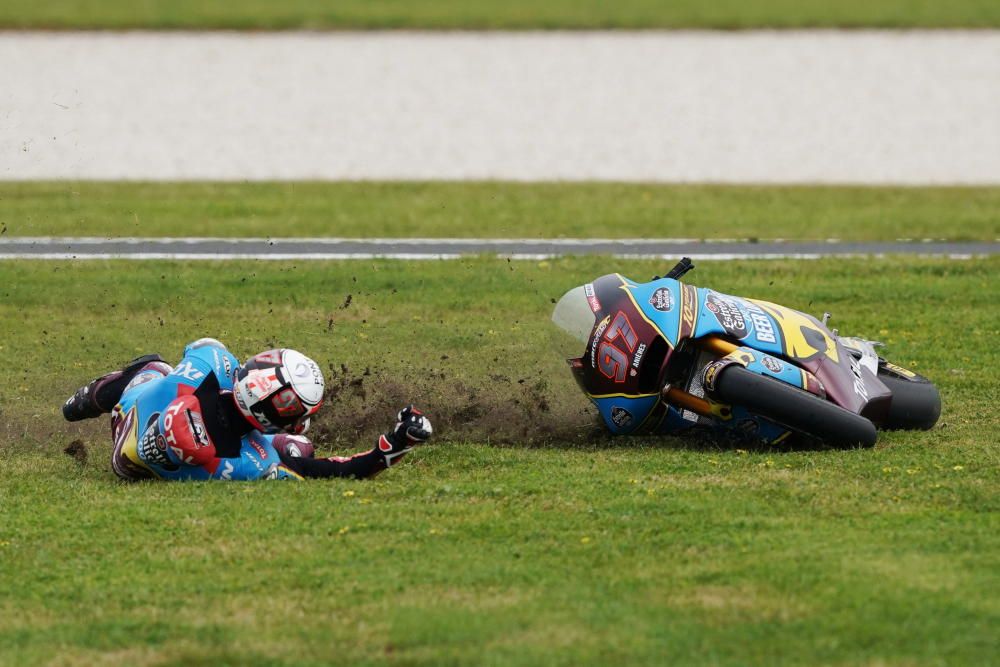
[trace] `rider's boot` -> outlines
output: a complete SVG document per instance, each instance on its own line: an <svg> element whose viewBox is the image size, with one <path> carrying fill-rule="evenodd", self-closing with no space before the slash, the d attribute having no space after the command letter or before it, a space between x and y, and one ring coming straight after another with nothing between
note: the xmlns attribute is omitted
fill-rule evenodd
<svg viewBox="0 0 1000 667"><path fill-rule="evenodd" d="M121 397L128 383L147 365L154 362L165 362L157 353L139 357L130 362L122 369L97 378L78 390L63 404L63 414L67 421L76 421L97 417L103 414L110 413Z"/></svg>

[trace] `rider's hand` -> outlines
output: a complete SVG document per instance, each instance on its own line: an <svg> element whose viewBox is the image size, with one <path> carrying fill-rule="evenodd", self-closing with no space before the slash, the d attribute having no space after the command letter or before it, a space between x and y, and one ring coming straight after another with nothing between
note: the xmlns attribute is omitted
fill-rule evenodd
<svg viewBox="0 0 1000 667"><path fill-rule="evenodd" d="M419 410L412 405L408 405L397 414L397 423L392 434L397 441L410 447L426 442L431 436L433 432L432 426L428 418Z"/></svg>
<svg viewBox="0 0 1000 667"><path fill-rule="evenodd" d="M431 437L433 431L430 421L418 410L410 404L397 414L397 422L392 431L381 436L376 449L384 456L386 467L391 466L397 458L409 452L414 446L424 443Z"/></svg>

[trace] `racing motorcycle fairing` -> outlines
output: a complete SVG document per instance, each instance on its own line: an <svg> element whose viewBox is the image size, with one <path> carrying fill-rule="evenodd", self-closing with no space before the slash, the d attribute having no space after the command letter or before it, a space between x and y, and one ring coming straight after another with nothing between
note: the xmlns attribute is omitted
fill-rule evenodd
<svg viewBox="0 0 1000 667"><path fill-rule="evenodd" d="M640 294L657 294L666 282L678 283L683 297L681 308L692 306L697 312L689 333L683 316L674 345L685 337L700 339L713 335L724 337L739 345L788 361L812 374L819 382L828 398L841 407L869 418L878 424L887 411L891 393L877 378L877 356L870 352L862 365L860 347L847 348L844 342L857 339L838 339L815 317L787 307L761 300L732 296L707 288L695 288L667 278L631 288ZM636 300L648 316L659 319L659 310L653 306L656 298L646 302ZM758 367L750 367L755 372L769 375ZM803 382L789 382L795 386L806 388Z"/></svg>
<svg viewBox="0 0 1000 667"><path fill-rule="evenodd" d="M870 343L859 339L839 339L811 315L766 301L732 296L707 288L698 288L667 277L640 284L617 273L606 275L568 292L557 305L552 320L575 340L573 350L585 343L584 355L568 359L577 383L598 409L612 433L672 432L700 424L746 433L772 443L788 435L786 428L734 406L724 414L705 392L701 370L722 356L758 374L769 376L815 394L877 423L887 414L891 393L877 377L877 358ZM707 354L699 345L715 340L726 347L722 354ZM674 398L686 397L688 405L675 405L666 393L674 384L684 390L674 389ZM685 368L680 377L670 368Z"/></svg>
<svg viewBox="0 0 1000 667"><path fill-rule="evenodd" d="M568 336L566 350L578 350L581 342L585 344L584 355L567 359L573 374L581 388L596 405L609 428L616 434L637 432L643 426L660 399L659 393L663 369L673 345L665 332L664 326L646 315L636 304L634 295L627 289L637 286L617 274L610 274L570 291L558 302L553 314L553 320ZM675 289L680 283L671 280Z"/></svg>

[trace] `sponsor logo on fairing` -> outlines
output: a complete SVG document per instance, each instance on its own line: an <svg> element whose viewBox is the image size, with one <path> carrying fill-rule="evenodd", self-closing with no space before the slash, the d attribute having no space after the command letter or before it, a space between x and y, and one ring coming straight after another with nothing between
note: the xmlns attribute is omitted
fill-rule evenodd
<svg viewBox="0 0 1000 667"><path fill-rule="evenodd" d="M633 358L632 363L633 370L638 369L647 347L645 343L640 343L637 349Z"/></svg>
<svg viewBox="0 0 1000 667"><path fill-rule="evenodd" d="M856 394L866 402L869 400L867 389L861 372L861 366L859 360L852 355L850 356L850 365L852 373L854 376L853 387Z"/></svg>
<svg viewBox="0 0 1000 667"><path fill-rule="evenodd" d="M697 302L697 289L688 285L682 285L681 302L682 300L681 313L681 318L679 332L679 338L682 339L693 334L695 329L697 313L695 306Z"/></svg>
<svg viewBox="0 0 1000 667"><path fill-rule="evenodd" d="M721 326L731 335L739 339L746 338L748 330L745 318L734 300L718 293L712 292L706 297L706 308L713 313Z"/></svg>
<svg viewBox="0 0 1000 667"><path fill-rule="evenodd" d="M667 312L671 311L674 305L674 298L672 292L667 288L662 287L655 290L652 294L649 300L649 304L655 309L662 312Z"/></svg>
<svg viewBox="0 0 1000 667"><path fill-rule="evenodd" d="M601 310L602 306L597 298L592 283L587 283L584 287L586 297L592 312L596 313Z"/></svg>
<svg viewBox="0 0 1000 667"><path fill-rule="evenodd" d="M595 330L590 346L590 356L592 368L596 368L596 356L598 344L610 322L610 315L608 315L600 323Z"/></svg>
<svg viewBox="0 0 1000 667"><path fill-rule="evenodd" d="M776 339L773 326L770 319L761 308L750 302L743 300L742 302L744 306L750 314L750 318L754 326L755 334L756 339L761 342L775 343Z"/></svg>
<svg viewBox="0 0 1000 667"><path fill-rule="evenodd" d="M624 408L617 406L613 406L610 413L612 422L619 428L626 428L632 423L633 417L631 413Z"/></svg>
<svg viewBox="0 0 1000 667"><path fill-rule="evenodd" d="M762 365L772 372L777 373L781 372L783 367L781 363L776 359L772 357L764 355L761 360Z"/></svg>

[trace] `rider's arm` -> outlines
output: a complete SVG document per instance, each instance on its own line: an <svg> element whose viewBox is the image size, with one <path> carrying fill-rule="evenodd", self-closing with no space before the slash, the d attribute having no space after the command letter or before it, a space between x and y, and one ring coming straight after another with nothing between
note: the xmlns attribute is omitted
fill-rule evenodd
<svg viewBox="0 0 1000 667"><path fill-rule="evenodd" d="M176 465L204 466L213 469L217 464L216 448L209 435L202 416L200 403L194 395L189 394L178 397L169 403L160 418L161 432L165 440L167 457Z"/></svg>
<svg viewBox="0 0 1000 667"><path fill-rule="evenodd" d="M228 351L228 348L221 342L216 339L205 337L207 338L202 338L187 344L184 349L184 357L193 350L205 347L213 347L224 351Z"/></svg>
<svg viewBox="0 0 1000 667"><path fill-rule="evenodd" d="M184 368L188 364L204 364L204 368L212 372L218 380L221 390L232 390L232 378L239 365L239 360L219 341L213 338L203 338L187 344L184 349L184 357L177 368Z"/></svg>
<svg viewBox="0 0 1000 667"><path fill-rule="evenodd" d="M303 442L311 453L312 445L304 436L277 435L272 442L283 463L296 473L305 477L319 478L338 477L371 478L398 462L415 446L427 440L432 433L430 422L417 410L409 406L399 413L394 430L381 436L373 449L347 457L311 458L293 455L292 447L302 450Z"/></svg>
<svg viewBox="0 0 1000 667"><path fill-rule="evenodd" d="M233 457L221 457L205 426L199 400L193 395L184 395L170 402L159 420L161 432L165 440L167 457L174 465L202 469L209 478L229 480L254 480L264 478L272 470L265 463L248 452L240 451ZM192 470L190 478L199 479L205 478ZM189 478L186 474L181 478Z"/></svg>

